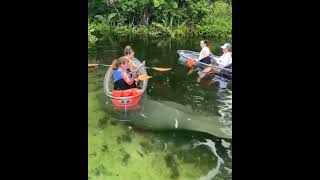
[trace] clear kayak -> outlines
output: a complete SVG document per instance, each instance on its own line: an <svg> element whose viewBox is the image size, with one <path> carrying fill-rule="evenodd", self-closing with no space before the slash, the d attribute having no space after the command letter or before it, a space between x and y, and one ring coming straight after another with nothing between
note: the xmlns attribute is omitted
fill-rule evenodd
<svg viewBox="0 0 320 180"><path fill-rule="evenodd" d="M110 98L111 98L112 104L114 110L136 110L140 108L140 101L142 96L147 88L148 80L138 81L137 84L137 88L133 88L126 90L114 90L114 79L112 73L113 71L111 67L110 67L106 73L104 79L104 91L106 95ZM139 66L142 62L137 59L134 59L133 62L135 66ZM146 74L147 73L145 68L141 67L138 71L142 74Z"/></svg>
<svg viewBox="0 0 320 180"><path fill-rule="evenodd" d="M232 68L222 68L215 66L211 65L213 64L208 64L196 61L194 60L197 59L198 59L200 53L198 52L187 50L179 50L177 51L180 57L179 58L179 63L187 66L191 68L193 66L195 66L198 71L202 70L207 67L211 67L210 66L221 70L220 71L219 73L215 73L209 72L205 74L212 76L217 76L231 80L232 78ZM214 57L218 57L212 55L211 58L211 62L212 62Z"/></svg>

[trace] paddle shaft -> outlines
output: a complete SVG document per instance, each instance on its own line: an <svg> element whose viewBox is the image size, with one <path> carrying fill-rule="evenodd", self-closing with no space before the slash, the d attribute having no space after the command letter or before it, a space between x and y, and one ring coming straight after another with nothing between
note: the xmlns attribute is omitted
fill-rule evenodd
<svg viewBox="0 0 320 180"><path fill-rule="evenodd" d="M111 65L100 64L96 64L102 66L110 67ZM153 69L155 67L144 67L147 69ZM140 66L140 68L141 68L141 67Z"/></svg>
<svg viewBox="0 0 320 180"><path fill-rule="evenodd" d="M157 68L159 67L146 67L144 68L149 69ZM140 68L141 68L141 67L140 66Z"/></svg>
<svg viewBox="0 0 320 180"><path fill-rule="evenodd" d="M216 66L211 65L213 64L208 64L198 61L197 61L193 59L191 59L181 54L179 55L181 56L188 60L189 59L201 64L205 65L209 67L212 67L225 70L231 72L229 71L233 71L231 69L223 68ZM212 55L212 57L217 58L217 56Z"/></svg>
<svg viewBox="0 0 320 180"><path fill-rule="evenodd" d="M103 66L110 67L111 65L99 64L99 65Z"/></svg>
<svg viewBox="0 0 320 180"><path fill-rule="evenodd" d="M213 67L219 69L225 70L228 71L233 71L230 69L220 67L211 65L213 64L208 64L198 61L195 62L205 65L209 67Z"/></svg>
<svg viewBox="0 0 320 180"><path fill-rule="evenodd" d="M172 69L173 68L168 68L154 67L143 67L146 69L153 69L161 72L166 71L168 71ZM103 66L107 66L108 67L112 65L98 64L88 64L89 67L96 66L100 66L98 65ZM139 69L144 66L139 66L138 69Z"/></svg>

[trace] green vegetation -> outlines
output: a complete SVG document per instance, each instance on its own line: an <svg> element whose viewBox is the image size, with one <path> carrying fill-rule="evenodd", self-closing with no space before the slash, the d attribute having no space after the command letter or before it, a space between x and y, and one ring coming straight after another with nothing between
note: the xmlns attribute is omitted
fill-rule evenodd
<svg viewBox="0 0 320 180"><path fill-rule="evenodd" d="M94 31L93 25L89 22L88 29L88 45L90 49L97 40L97 38L92 34Z"/></svg>
<svg viewBox="0 0 320 180"><path fill-rule="evenodd" d="M113 33L121 36L132 35L147 35L153 37L169 37L174 39L178 38L189 37L221 38L231 40L232 36L232 5L230 0L89 0L88 4L89 18L89 26L88 30L89 40L89 48L101 37L105 34Z"/></svg>

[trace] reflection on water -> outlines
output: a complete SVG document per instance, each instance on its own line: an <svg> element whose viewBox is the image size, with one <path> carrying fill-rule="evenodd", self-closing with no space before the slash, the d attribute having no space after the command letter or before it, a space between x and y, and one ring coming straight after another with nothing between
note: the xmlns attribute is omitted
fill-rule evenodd
<svg viewBox="0 0 320 180"><path fill-rule="evenodd" d="M130 37L122 38L105 37L103 41L100 41L90 54L89 61L98 61L104 64L110 64L113 59L122 55L123 49L126 45L131 45L135 51L135 56L140 60L146 60L146 66L172 67L173 70L166 72L160 72L148 69L148 74L154 77L149 80L145 96L142 100L141 110L133 112L110 111L111 104L103 91L103 76L107 69L100 66L95 75L90 75L88 84L89 88L88 129L89 150L88 157L89 162L88 169L88 179L155 179L179 179L183 180L206 179L232 179L232 141L228 139L222 139L218 136L232 136L232 91L229 83L224 84L217 79L204 77L197 83L198 73L187 76L188 68L178 63L177 49L187 49L199 51L199 39L189 39L181 41L163 40ZM207 126L207 133L184 130ZM220 46L210 48L220 54ZM225 42L214 41L210 44L221 44ZM160 131L150 130L155 128L164 128ZM217 136L212 136L214 132Z"/></svg>

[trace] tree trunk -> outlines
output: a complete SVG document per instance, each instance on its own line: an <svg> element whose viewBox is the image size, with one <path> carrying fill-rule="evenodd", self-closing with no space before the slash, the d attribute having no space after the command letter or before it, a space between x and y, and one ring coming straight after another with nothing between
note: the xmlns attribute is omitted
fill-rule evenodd
<svg viewBox="0 0 320 180"><path fill-rule="evenodd" d="M149 24L149 20L151 15L151 2L149 1L146 5L146 7L144 11L144 14L139 24L142 25L147 25Z"/></svg>

